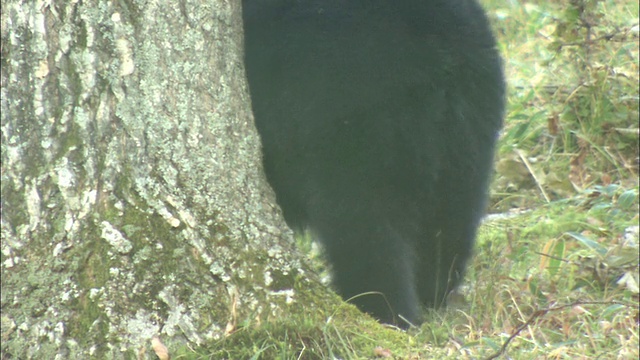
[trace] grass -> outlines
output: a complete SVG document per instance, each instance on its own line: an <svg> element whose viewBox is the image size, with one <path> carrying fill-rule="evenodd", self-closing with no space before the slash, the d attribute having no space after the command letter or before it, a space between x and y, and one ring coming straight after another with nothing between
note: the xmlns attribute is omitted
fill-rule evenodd
<svg viewBox="0 0 640 360"><path fill-rule="evenodd" d="M638 3L633 1L562 0L564 1L509 2L510 7L494 8L495 24L501 39L506 71L510 87L507 120L499 150L495 199L499 201L498 209L506 210L515 207L530 208L544 202L574 196L596 185L619 184L627 188L637 188L638 150Z"/></svg>
<svg viewBox="0 0 640 360"><path fill-rule="evenodd" d="M638 1L555 0L509 1L487 0L483 1L494 24L501 45L509 87L507 119L498 150L490 212L504 215L487 220L480 231L476 256L469 270L467 281L447 310L429 313L427 323L406 333L386 328L357 315L347 304L344 312L328 318L285 319L253 329L246 328L217 343L173 358L182 359L449 359L633 359L639 359L638 232Z"/></svg>

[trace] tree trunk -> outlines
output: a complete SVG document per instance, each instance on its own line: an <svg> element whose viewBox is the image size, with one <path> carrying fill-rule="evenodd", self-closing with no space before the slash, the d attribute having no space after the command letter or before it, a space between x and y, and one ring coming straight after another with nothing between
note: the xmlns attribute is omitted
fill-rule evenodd
<svg viewBox="0 0 640 360"><path fill-rule="evenodd" d="M316 303L326 306L326 299L309 299L305 294L329 294L315 289L321 285L301 261L262 174L259 139L253 126L244 75L239 1L182 1L122 2L86 1L54 2L6 0L2 2L2 259L2 358L124 358L149 346L152 337L159 336L166 345L199 344L226 336L239 322L268 321L286 312L313 310Z"/></svg>

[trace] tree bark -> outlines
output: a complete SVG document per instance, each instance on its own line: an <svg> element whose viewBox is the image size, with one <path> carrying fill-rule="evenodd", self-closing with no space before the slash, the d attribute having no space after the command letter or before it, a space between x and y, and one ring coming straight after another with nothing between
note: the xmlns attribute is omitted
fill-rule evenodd
<svg viewBox="0 0 640 360"><path fill-rule="evenodd" d="M297 252L262 173L258 136L253 125L243 70L240 1L77 1L63 2L2 0L2 218L2 358L125 358L150 346L153 336L160 336L165 345L201 344L232 332L240 322L263 322L293 311L310 311L327 299L311 299L307 294L328 294L308 271Z"/></svg>

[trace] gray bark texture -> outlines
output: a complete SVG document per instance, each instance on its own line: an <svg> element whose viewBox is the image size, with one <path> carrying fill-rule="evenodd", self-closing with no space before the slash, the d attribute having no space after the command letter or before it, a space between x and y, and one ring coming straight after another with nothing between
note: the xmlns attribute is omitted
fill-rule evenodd
<svg viewBox="0 0 640 360"><path fill-rule="evenodd" d="M262 174L259 139L253 125L243 70L240 1L163 0L153 1L32 1L2 0L1 150L2 170L1 226L2 244L2 359L63 359L152 357L151 342L159 340L170 348L220 339L242 324L269 321L292 311L313 311L316 302L304 297L321 285L305 269Z"/></svg>

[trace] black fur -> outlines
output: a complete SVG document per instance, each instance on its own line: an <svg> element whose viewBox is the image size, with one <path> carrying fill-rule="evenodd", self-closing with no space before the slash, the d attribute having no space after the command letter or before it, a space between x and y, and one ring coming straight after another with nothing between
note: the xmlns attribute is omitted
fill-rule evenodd
<svg viewBox="0 0 640 360"><path fill-rule="evenodd" d="M420 320L420 305L436 307L444 303L447 293L459 283L473 248L476 229L483 214L494 149L503 114L504 85L501 64L489 26L481 7L473 0L243 0L247 73L255 118L263 143L265 170L289 225L298 229L309 228L323 243L334 272L334 285L344 298L373 291L385 294L360 296L353 301L358 307L385 322L407 326L397 315L417 324Z"/></svg>

